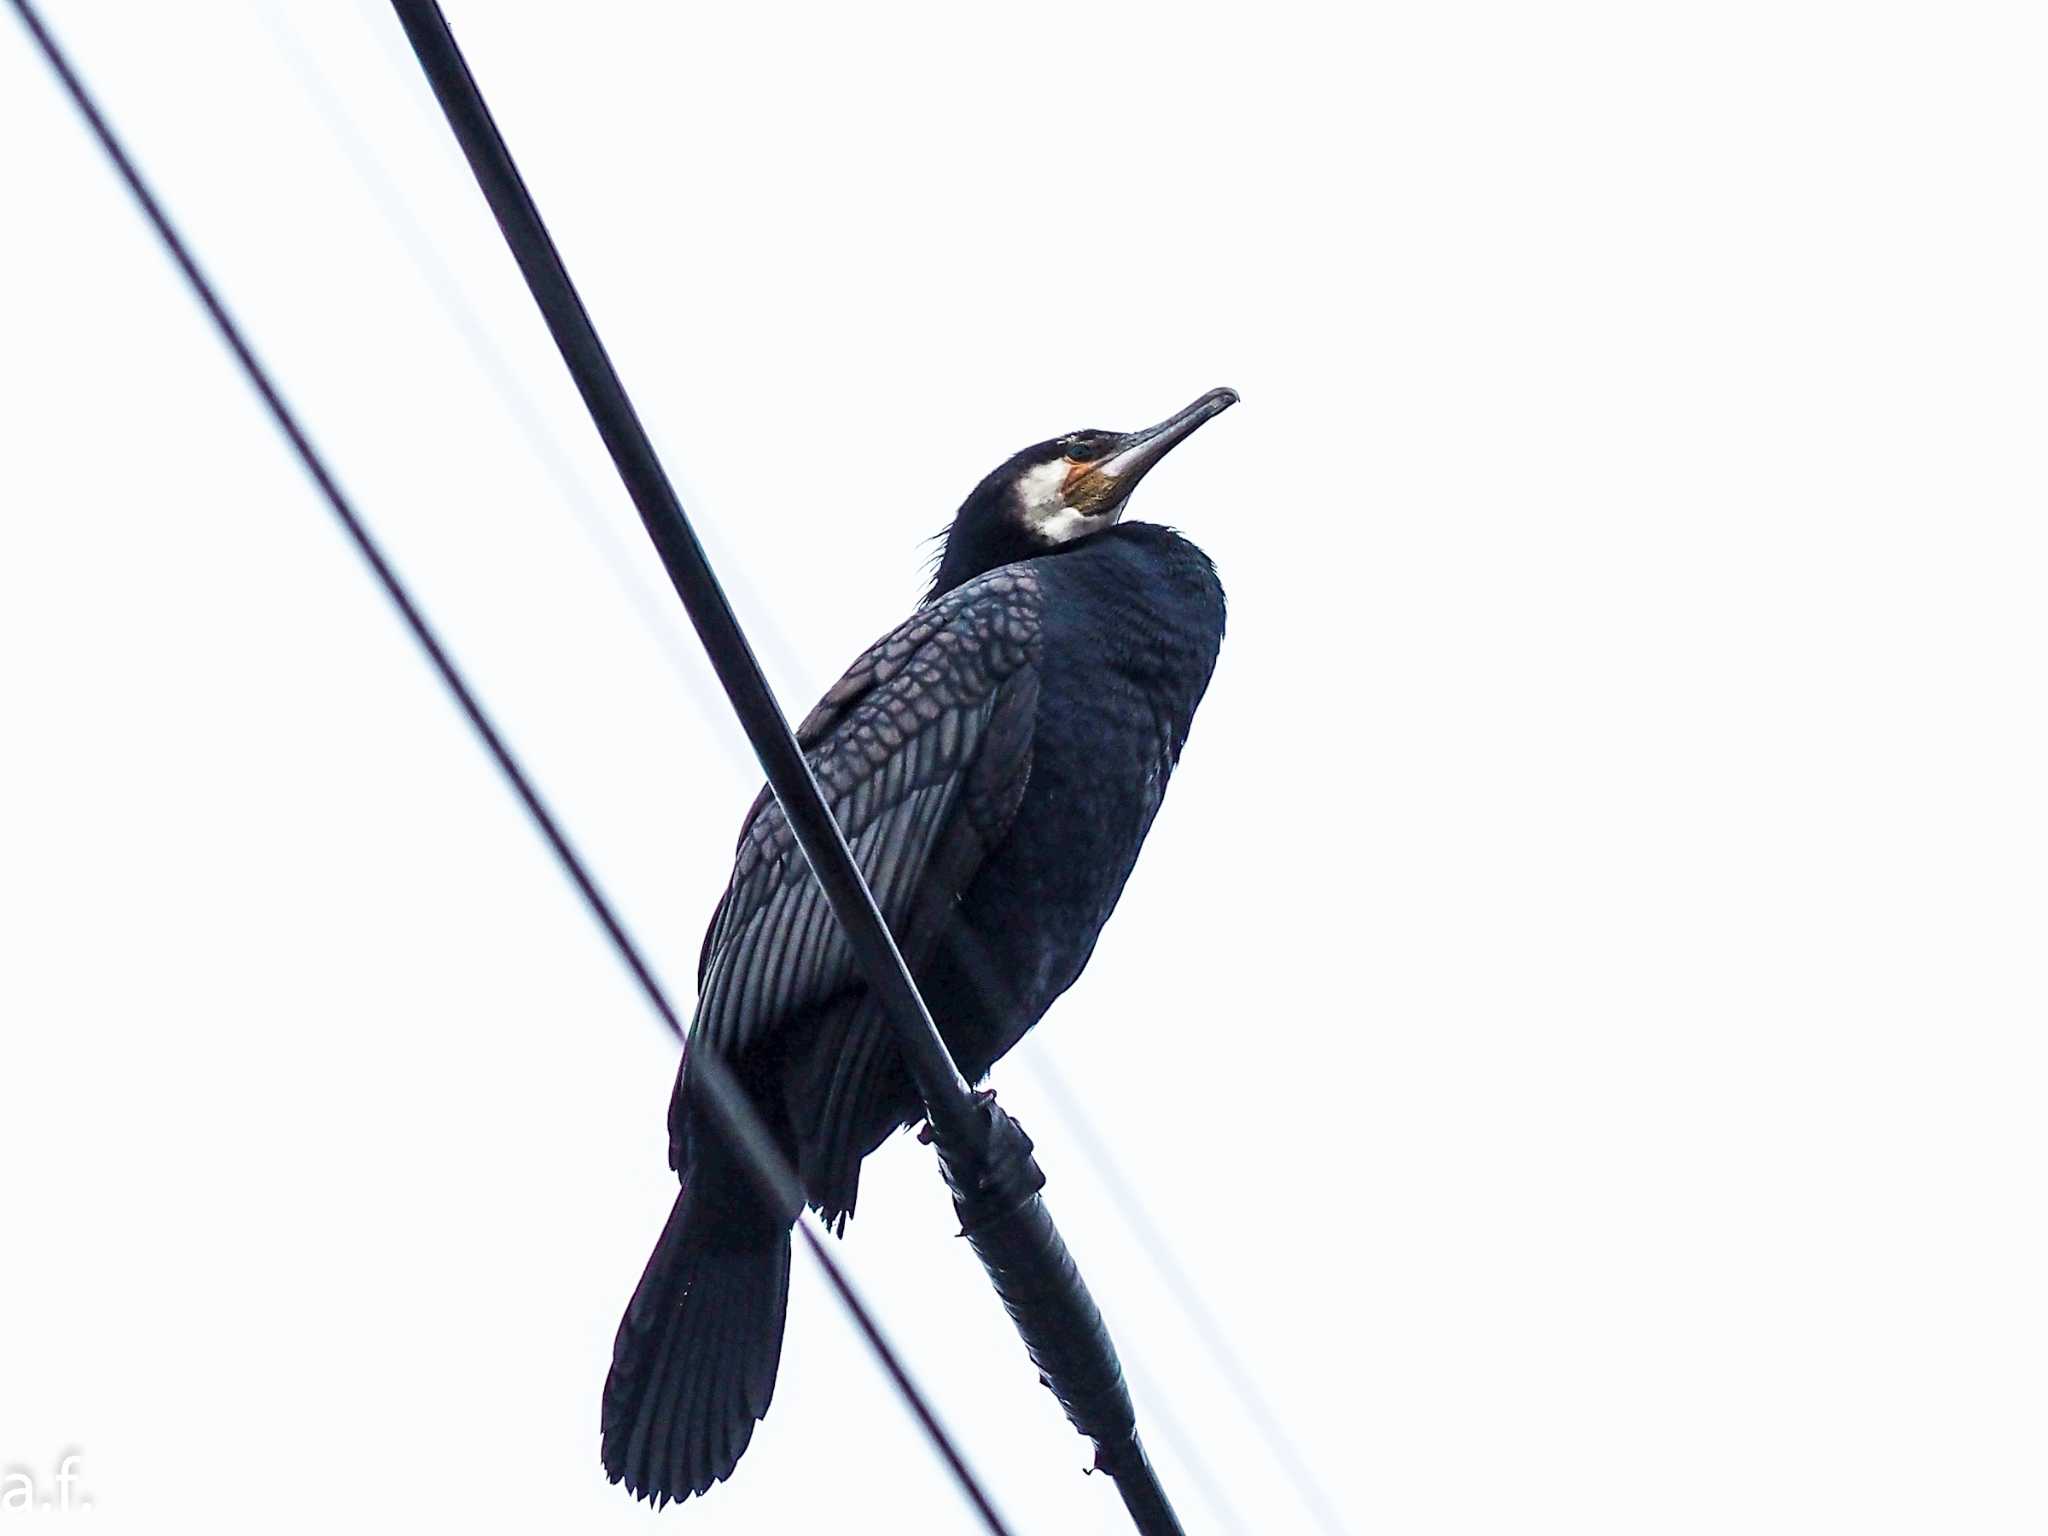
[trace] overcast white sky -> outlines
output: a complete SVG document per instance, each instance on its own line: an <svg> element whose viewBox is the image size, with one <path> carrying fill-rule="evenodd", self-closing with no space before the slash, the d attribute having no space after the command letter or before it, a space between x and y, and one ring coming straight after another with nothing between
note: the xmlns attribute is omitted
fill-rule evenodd
<svg viewBox="0 0 2048 1536"><path fill-rule="evenodd" d="M1310 1526L1132 1236L1032 1058L1057 1066L1357 1532L2035 1532L2048 1522L2048 1232L2043 1232L2048 580L2048 116L2039 7L1979 4L798 7L454 2L451 20L787 706L799 711L914 600L926 536L1008 451L1064 429L1149 423L1217 383L1245 396L1146 483L1133 515L1177 523L1214 555L1231 595L1231 635L1164 815L1088 974L994 1082L1039 1142L1053 1206L1121 1340L1156 1457L1194 1534ZM11 20L0 25L0 1253L0 1462L51 1485L72 1450L104 1530L967 1530L966 1509L801 1255L776 1406L729 1486L657 1518L602 1481L596 1409L614 1325L671 1196L661 1120L676 1059ZM681 994L757 775L385 6L48 0L52 20L325 450ZM873 1160L843 1254L1021 1533L1126 1529L953 1230L929 1153L901 1140Z"/></svg>

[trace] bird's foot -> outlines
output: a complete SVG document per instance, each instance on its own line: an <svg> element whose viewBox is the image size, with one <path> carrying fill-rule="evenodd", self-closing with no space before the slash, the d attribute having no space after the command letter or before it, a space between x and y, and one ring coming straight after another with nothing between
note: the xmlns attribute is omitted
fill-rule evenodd
<svg viewBox="0 0 2048 1536"><path fill-rule="evenodd" d="M934 1131L928 1118L917 1127L916 1138L921 1145L931 1146L934 1141ZM996 1095L993 1089L981 1089L973 1092L972 1097L976 1104L991 1103L995 1101Z"/></svg>

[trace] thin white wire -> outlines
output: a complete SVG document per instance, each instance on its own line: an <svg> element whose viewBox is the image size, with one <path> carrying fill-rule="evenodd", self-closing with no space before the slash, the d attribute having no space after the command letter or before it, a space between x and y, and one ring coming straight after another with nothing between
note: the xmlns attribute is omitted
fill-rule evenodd
<svg viewBox="0 0 2048 1536"><path fill-rule="evenodd" d="M1043 1049L1022 1054L1097 1173L1102 1186L1188 1320L1275 1459L1293 1485L1305 1509L1328 1536L1349 1536L1343 1519L1229 1341L1225 1328L1205 1303L1159 1227L1152 1221L1144 1201L1118 1171L1107 1145L1098 1136L1075 1095Z"/></svg>
<svg viewBox="0 0 2048 1536"><path fill-rule="evenodd" d="M244 0L244 8L258 16L362 185L374 201L552 483L580 529L619 586L633 612L700 709L717 716L728 707L707 666L676 621L673 595L651 583L647 559L620 539L605 508L484 323L395 178L330 87L315 54L308 50L290 18L291 7ZM773 625L751 621L749 637L777 675L800 676L793 654ZM765 611L741 574L728 570L722 580L737 603L755 615ZM393 54L394 40L358 10L358 19L375 35L397 72L410 81L412 58ZM434 142L440 142L440 120L433 118Z"/></svg>

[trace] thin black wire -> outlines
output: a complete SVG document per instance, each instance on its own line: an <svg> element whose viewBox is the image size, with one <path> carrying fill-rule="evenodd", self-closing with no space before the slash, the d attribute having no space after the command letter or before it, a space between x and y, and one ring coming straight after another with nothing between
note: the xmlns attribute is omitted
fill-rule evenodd
<svg viewBox="0 0 2048 1536"><path fill-rule="evenodd" d="M652 970L530 778L503 740L482 705L322 459L81 80L29 0L12 0L13 6L315 484L514 791L657 1014L680 1041L685 1029ZM808 1246L823 1264L837 1293L992 1533L1010 1536L1008 1528L898 1355L838 1265L809 1227L801 1225ZM717 1101L752 1156L758 1176L785 1189L795 1184L795 1175L767 1143L765 1133L715 1055L701 1053Z"/></svg>

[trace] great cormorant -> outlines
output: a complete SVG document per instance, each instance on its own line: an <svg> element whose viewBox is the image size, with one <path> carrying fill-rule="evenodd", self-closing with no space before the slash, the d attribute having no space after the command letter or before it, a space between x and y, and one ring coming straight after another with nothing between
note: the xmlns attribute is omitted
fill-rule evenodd
<svg viewBox="0 0 2048 1536"><path fill-rule="evenodd" d="M1225 598L1208 557L1168 527L1119 521L1134 486L1171 448L1238 398L1217 388L1161 424L1136 433L1080 431L1022 450L984 479L956 514L929 592L914 615L862 655L798 728L798 739L963 1074L978 1081L1079 975L1134 865L1215 664L1224 628ZM669 1112L670 1160L683 1186L619 1328L602 1411L602 1455L609 1477L657 1503L701 1492L730 1473L769 1406L780 1354L796 1210L771 1203L709 1109L690 1063L706 1050L726 1061L801 1179L807 1201L834 1225L854 1211L861 1160L894 1130L922 1118L922 1106L890 1032L774 799L764 788L743 824L733 875L702 946L697 1009Z"/></svg>

